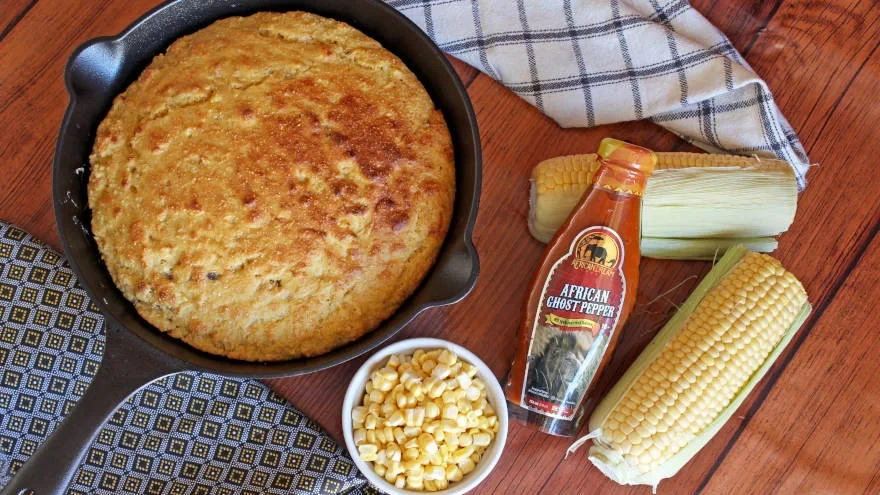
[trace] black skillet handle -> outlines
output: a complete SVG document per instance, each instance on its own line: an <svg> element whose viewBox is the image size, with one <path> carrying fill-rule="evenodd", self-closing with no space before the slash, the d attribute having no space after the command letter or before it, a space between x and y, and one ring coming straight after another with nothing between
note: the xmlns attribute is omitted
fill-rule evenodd
<svg viewBox="0 0 880 495"><path fill-rule="evenodd" d="M2 490L0 495L15 495L24 494L48 495L63 494L86 452L104 423L127 397L143 386L158 378L182 370L180 362L145 343L129 332L108 322L106 331L108 344L99 369L88 389L68 416L36 451Z"/></svg>

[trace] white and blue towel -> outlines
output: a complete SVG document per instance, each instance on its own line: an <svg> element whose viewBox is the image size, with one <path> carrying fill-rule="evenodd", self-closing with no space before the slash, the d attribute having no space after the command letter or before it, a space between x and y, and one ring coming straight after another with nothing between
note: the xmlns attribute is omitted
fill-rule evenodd
<svg viewBox="0 0 880 495"><path fill-rule="evenodd" d="M794 168L801 190L805 185L809 160L794 131L779 110L767 85L752 69L724 35L684 0L385 0L390 5L414 21L444 50L504 84L563 127L587 127L618 122L649 119L705 151L777 158L787 161Z"/></svg>

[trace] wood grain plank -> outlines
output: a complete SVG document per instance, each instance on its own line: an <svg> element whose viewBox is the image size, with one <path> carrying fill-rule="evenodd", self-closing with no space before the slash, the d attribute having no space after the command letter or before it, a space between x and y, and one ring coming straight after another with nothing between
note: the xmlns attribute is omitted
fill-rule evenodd
<svg viewBox="0 0 880 495"><path fill-rule="evenodd" d="M62 74L67 58L75 46L95 36L115 34L145 10L155 5L152 0L139 0L128 3L68 2L57 0L44 0L35 4L0 44L0 93L0 138L0 160L4 173L0 175L0 207L4 220L26 227L29 231L56 249L61 249L51 204L51 170L55 141L67 101Z"/></svg>
<svg viewBox="0 0 880 495"><path fill-rule="evenodd" d="M4 2L3 7L0 11L0 43L7 35L37 2L37 0L8 0Z"/></svg>
<svg viewBox="0 0 880 495"><path fill-rule="evenodd" d="M787 265L804 281L811 299L818 308L858 303L858 296L838 293L841 276L837 275L837 284L833 283L836 274L846 274L859 262L858 253L874 238L880 218L880 204L870 196L880 193L875 183L864 179L874 174L871 162L861 158L872 153L871 137L880 124L880 107L864 104L864 96L879 91L880 64L875 57L869 56L859 64L855 78L847 82L845 91L837 97L837 103L822 125L823 130L811 147L813 156L828 158L812 172L811 184L801 198L800 218L808 218L809 222L797 222L782 240L780 250L788 254ZM846 384L824 374L819 368L785 369L773 390L773 394L781 393L788 401L799 401L802 391L809 388L812 399L822 402L836 400L836 387ZM820 353L828 339L827 320L810 321L794 344L798 348L796 358L816 347ZM818 261L814 254L817 250L840 251L842 256ZM843 191L864 191L868 196L853 197ZM877 373L877 360L862 361ZM787 387L789 380L801 382L801 387ZM824 439L835 437L828 432L817 432ZM753 428L742 423L738 428L748 432ZM714 476L706 482L711 486L716 486ZM854 344L850 351L859 352L858 344ZM738 440L731 452L739 452ZM729 466L725 458L719 468ZM745 433L743 441L750 442L749 435ZM741 411L754 411L754 406ZM790 359L791 352L782 358ZM746 422L749 416L739 418ZM841 250L834 246L847 246Z"/></svg>
<svg viewBox="0 0 880 495"><path fill-rule="evenodd" d="M837 61L831 67L825 62L843 52L849 55L850 75L856 75L859 67L868 64L857 81L834 85L830 91L842 98L845 91L848 97L830 113L818 113L803 100L793 101L790 110L782 109L790 117L826 129L820 140L806 141L814 157L825 164L810 173L811 185L801 197L801 208L791 230L782 237L780 249L775 253L786 265L803 279L814 302L827 303L834 295L834 287L855 260L859 248L871 239L871 229L880 214L880 205L876 199L880 191L876 184L865 184L864 177L871 173L868 163L856 163L858 156L870 156L871 137L880 122L880 107L864 104L863 95L874 94L879 90L871 49L847 44L845 50L836 43L826 44L803 48L808 53L798 57L804 72L796 77L785 73L786 67L775 70L776 65L766 67L770 87L786 82L789 91L800 93L812 91L816 79L805 76L807 72L818 74L820 80L838 70ZM745 417L733 419L707 448L674 478L661 485L661 493L697 493L703 484L702 477L712 475L714 461L722 455L728 443L735 440L736 433ZM788 25L794 17L792 11L808 7L798 3L784 4L775 18L768 24L767 31L804 33L806 25ZM853 247L831 263L819 264L811 253L825 249L833 251L836 244ZM562 481L551 480L547 485L547 493L575 482L581 476L575 468L569 477L560 477ZM836 27L836 20L827 19L824 23L810 23L812 32L823 31L827 41ZM761 58L772 46L759 39L753 50L756 57ZM765 380L740 411L748 411L769 381ZM859 34L861 42L877 38L876 23L870 21L871 31ZM600 491L614 490L614 485L606 480L591 485ZM771 377L782 372L779 365L770 372ZM788 57L776 60L774 64L788 64ZM859 195L845 195L839 191L860 191ZM559 474L566 472L567 468L561 463ZM863 13L867 17L877 14L873 11ZM827 94L820 97L823 103L829 98ZM740 462L740 476L744 475Z"/></svg>
<svg viewBox="0 0 880 495"><path fill-rule="evenodd" d="M694 0L689 3L713 24L722 28L722 30L741 54L747 57L753 45L763 33L766 27L784 1L780 0L767 1L757 0L738 2L722 2L711 0Z"/></svg>
<svg viewBox="0 0 880 495"><path fill-rule="evenodd" d="M748 59L753 68L767 80L777 102L809 151L813 144L818 141L824 124L829 121L838 100L876 46L880 29L880 6L874 1L842 0L827 2L803 0L785 2L755 45ZM816 157L812 162L824 165Z"/></svg>
<svg viewBox="0 0 880 495"><path fill-rule="evenodd" d="M880 239L874 237L869 247L827 308L819 313L810 336L788 365L773 390L752 418L732 449L705 488L710 493L735 484L741 488L741 493L868 493L872 483L876 486L877 467L880 463L880 380L880 338L876 331L876 300L863 296L876 293L880 280ZM745 462L753 466L747 478L743 478L740 468ZM872 229L875 236L880 227Z"/></svg>
<svg viewBox="0 0 880 495"><path fill-rule="evenodd" d="M813 160L822 164L808 173L810 184L800 197L798 213L790 230L781 237L776 256L803 281L813 303L819 307L835 297L835 288L857 258L857 253L871 240L871 231L880 216L880 185L864 181L873 167L859 158L871 154L871 137L880 123L880 107L864 104L864 95L877 91L875 61L871 51L848 43L841 45L831 39L839 20L848 16L816 22L813 14L809 15L810 22L796 23L797 12L810 7L799 2L784 3L766 29L772 34L768 39L760 38L752 50L752 56L762 65L756 68L772 88L780 87L792 95L779 103L788 119L807 128L825 128L823 134L801 136ZM736 442L736 433L748 418L743 413L731 420L712 442L670 482L674 493L700 489L699 476L711 477L714 467L710 461L722 458L729 442ZM842 70L836 57L851 56L846 70L853 77L865 63L871 65L854 81L835 82L827 88L828 93L811 98L817 81L834 78L834 74ZM773 39L786 33L795 38L806 32L821 39L814 45L787 45L785 54L767 59L767 52L777 53L779 43ZM777 375L789 373L776 364L739 411L749 411ZM838 245L851 247L828 262L820 262L815 253L840 251ZM878 37L877 25L873 20L871 32L859 34L859 44ZM818 112L812 102L830 105L827 101L844 98L842 102ZM792 60L798 60L798 75L790 74ZM809 320L803 334L809 335L813 322ZM783 363L793 352L790 348L780 359ZM749 470L741 470L740 475L751 477ZM876 16L876 8L864 15ZM842 191L861 191L857 196ZM680 486L687 486L690 490L680 491ZM788 53L799 48L803 53ZM822 381L822 376L812 376L816 380ZM794 93L807 96L795 98Z"/></svg>
<svg viewBox="0 0 880 495"><path fill-rule="evenodd" d="M858 439L845 426L848 419L866 419L878 412L863 403L847 416L839 406L858 399L856 383L876 387L876 365L834 364L821 350L870 358L878 325L864 314L869 308L858 291L876 288L876 273L865 270L865 263L877 263L876 240L861 264L858 253L871 241L880 213L880 182L872 180L874 146L880 134L880 108L868 98L880 93L880 68L877 61L878 7L875 2L849 0L753 2L696 0L693 4L730 37L768 84L819 166L811 171L793 228L782 237L777 256L804 281L813 302L826 310L804 330L799 349L790 350L722 432L677 477L660 485L660 493L727 493L741 486L744 479L758 488L796 490L806 493L832 492L839 461L819 451L820 443L839 434L843 443L833 442L833 452L850 460L854 454L876 463L876 449L861 444L852 455L841 450ZM474 236L483 269L473 293L456 305L426 311L394 338L433 336L449 339L475 351L501 379L508 370L525 291L544 246L530 238L526 226L529 173L536 162L554 156L595 151L601 137L614 136L661 150L677 149L681 140L646 121L587 129L563 129L491 79L453 58L452 63L471 95L481 130L484 153L483 197ZM0 44L0 167L0 213L58 247L50 199L50 166L56 133L66 101L61 74L71 48L93 36L115 34L157 1L91 0L77 3L58 0L39 0ZM514 424L508 446L496 471L473 493L570 493L574 487L598 493L648 493L645 488L618 487L590 466L584 449L563 459L571 440L549 437ZM637 305L599 391L603 391L619 376L709 268L709 263L643 260ZM340 406L347 382L364 357L320 373L269 382L272 387L341 440ZM756 468L749 454L758 445L785 435L808 435L798 451L785 451L769 460L766 470ZM803 407L817 423L814 429L788 418L786 430L778 428L772 418L788 404ZM842 322L853 316L863 327L864 340L850 343ZM857 486L875 494L880 481L859 470ZM806 409L802 399L807 392L838 407ZM863 430L876 443L878 427L867 425ZM841 281L852 267L857 267L840 292ZM775 481L761 482L765 473Z"/></svg>

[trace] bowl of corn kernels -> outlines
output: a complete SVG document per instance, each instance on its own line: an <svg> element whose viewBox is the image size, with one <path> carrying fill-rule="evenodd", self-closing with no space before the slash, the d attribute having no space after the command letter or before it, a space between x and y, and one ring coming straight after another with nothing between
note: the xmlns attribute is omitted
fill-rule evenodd
<svg viewBox="0 0 880 495"><path fill-rule="evenodd" d="M402 495L417 492L433 492L444 495L462 494L472 489L485 479L498 461L506 441L508 425L506 402L500 384L490 369L475 355L461 346L444 340L429 338L413 338L389 345L371 356L354 375L345 396L342 415L342 427L346 446L357 467L373 485L385 493Z"/></svg>

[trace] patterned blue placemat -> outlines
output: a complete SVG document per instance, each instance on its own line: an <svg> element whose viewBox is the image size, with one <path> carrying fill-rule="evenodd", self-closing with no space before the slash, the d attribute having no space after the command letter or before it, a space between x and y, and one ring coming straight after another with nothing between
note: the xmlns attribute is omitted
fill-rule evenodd
<svg viewBox="0 0 880 495"><path fill-rule="evenodd" d="M314 494L378 493L360 474L345 450L315 423L259 381L228 378L207 373L185 372L159 379L130 397L103 426L68 488L68 494ZM82 288L63 257L21 229L0 221L0 396L0 487L4 486L81 398L97 371L104 351L103 316Z"/></svg>

